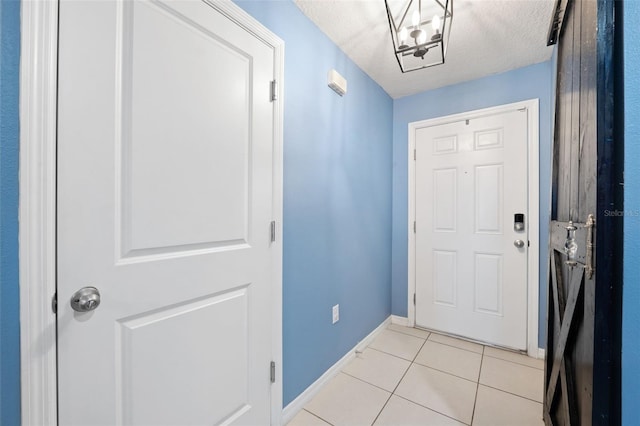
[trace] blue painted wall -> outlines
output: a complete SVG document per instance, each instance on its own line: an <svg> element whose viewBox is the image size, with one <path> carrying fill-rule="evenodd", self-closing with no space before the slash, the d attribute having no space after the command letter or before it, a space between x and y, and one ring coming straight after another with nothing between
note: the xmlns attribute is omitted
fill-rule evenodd
<svg viewBox="0 0 640 426"><path fill-rule="evenodd" d="M408 243L408 190L407 186L408 174L408 124L411 122L535 98L539 98L540 130L540 278L540 322L539 345L544 348L546 313L546 288L544 284L546 279L551 165L551 117L552 73L556 71L551 61L511 71L394 100L393 141L393 218L392 279L392 314L407 317Z"/></svg>
<svg viewBox="0 0 640 426"><path fill-rule="evenodd" d="M18 93L19 76L20 1L2 0L0 4L0 425L20 425L19 312L18 253L18 169L19 123L18 117L19 99Z"/></svg>
<svg viewBox="0 0 640 426"><path fill-rule="evenodd" d="M284 228L283 285L284 405L288 404L371 331L391 314L391 237L392 99L323 34L291 1L241 1L237 3L285 41L284 130ZM341 98L327 87L327 72L333 67L348 80L348 93ZM334 326L331 322L331 306L340 303L340 321Z"/></svg>
<svg viewBox="0 0 640 426"><path fill-rule="evenodd" d="M625 1L624 6L624 78L625 150L624 207L625 213L624 222L623 319L622 348L622 417L624 425L636 425L640 416L640 263L640 88L637 83L640 79L640 1Z"/></svg>

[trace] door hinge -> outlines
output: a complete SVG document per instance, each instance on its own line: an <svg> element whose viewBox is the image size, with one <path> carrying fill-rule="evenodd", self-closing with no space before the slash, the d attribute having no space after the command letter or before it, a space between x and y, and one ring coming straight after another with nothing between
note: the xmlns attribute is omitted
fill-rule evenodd
<svg viewBox="0 0 640 426"><path fill-rule="evenodd" d="M273 361L271 361L270 366L270 381L271 383L275 383L276 378L275 371L275 362Z"/></svg>
<svg viewBox="0 0 640 426"><path fill-rule="evenodd" d="M413 156L414 162L417 158L417 154L416 149L414 149L413 154L414 154Z"/></svg>
<svg viewBox="0 0 640 426"><path fill-rule="evenodd" d="M277 82L278 81L274 80L270 82L271 86L271 100L272 102L277 100Z"/></svg>
<svg viewBox="0 0 640 426"><path fill-rule="evenodd" d="M414 221L413 224L413 232L416 233L417 225L416 226L416 221Z"/></svg>
<svg viewBox="0 0 640 426"><path fill-rule="evenodd" d="M414 293L413 298L413 303L415 307L416 304L416 293Z"/></svg>
<svg viewBox="0 0 640 426"><path fill-rule="evenodd" d="M274 221L272 221L270 225L270 236L271 242L275 242L276 240L276 222Z"/></svg>
<svg viewBox="0 0 640 426"><path fill-rule="evenodd" d="M57 292L53 294L52 301L52 310L54 314L57 314Z"/></svg>

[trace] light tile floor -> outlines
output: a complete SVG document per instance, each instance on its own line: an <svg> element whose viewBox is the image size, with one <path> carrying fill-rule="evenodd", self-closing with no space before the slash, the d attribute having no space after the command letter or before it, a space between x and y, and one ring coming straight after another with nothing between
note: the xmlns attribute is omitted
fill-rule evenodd
<svg viewBox="0 0 640 426"><path fill-rule="evenodd" d="M338 426L381 425L397 426L440 425L474 425L509 426L542 425L543 361L523 355L412 328L390 325L377 336L375 340L320 391L287 426L333 425Z"/></svg>

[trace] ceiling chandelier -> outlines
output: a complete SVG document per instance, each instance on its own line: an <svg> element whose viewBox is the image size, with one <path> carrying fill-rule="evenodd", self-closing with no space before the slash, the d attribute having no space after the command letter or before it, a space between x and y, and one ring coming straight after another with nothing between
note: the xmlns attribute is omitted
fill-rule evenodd
<svg viewBox="0 0 640 426"><path fill-rule="evenodd" d="M395 54L402 72L408 72L444 63L453 16L452 6L453 0L385 0L386 8Z"/></svg>

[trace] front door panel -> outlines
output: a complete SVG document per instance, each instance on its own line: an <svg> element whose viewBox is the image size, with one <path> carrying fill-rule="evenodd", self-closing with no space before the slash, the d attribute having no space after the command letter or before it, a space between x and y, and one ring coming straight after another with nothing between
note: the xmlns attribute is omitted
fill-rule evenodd
<svg viewBox="0 0 640 426"><path fill-rule="evenodd" d="M431 127L416 129L416 179L415 183L416 229L416 325L524 351L527 344L527 278L528 226L520 230L514 228L514 214L527 214L527 112L515 110L507 113ZM514 245L516 240L522 241L521 248Z"/></svg>

